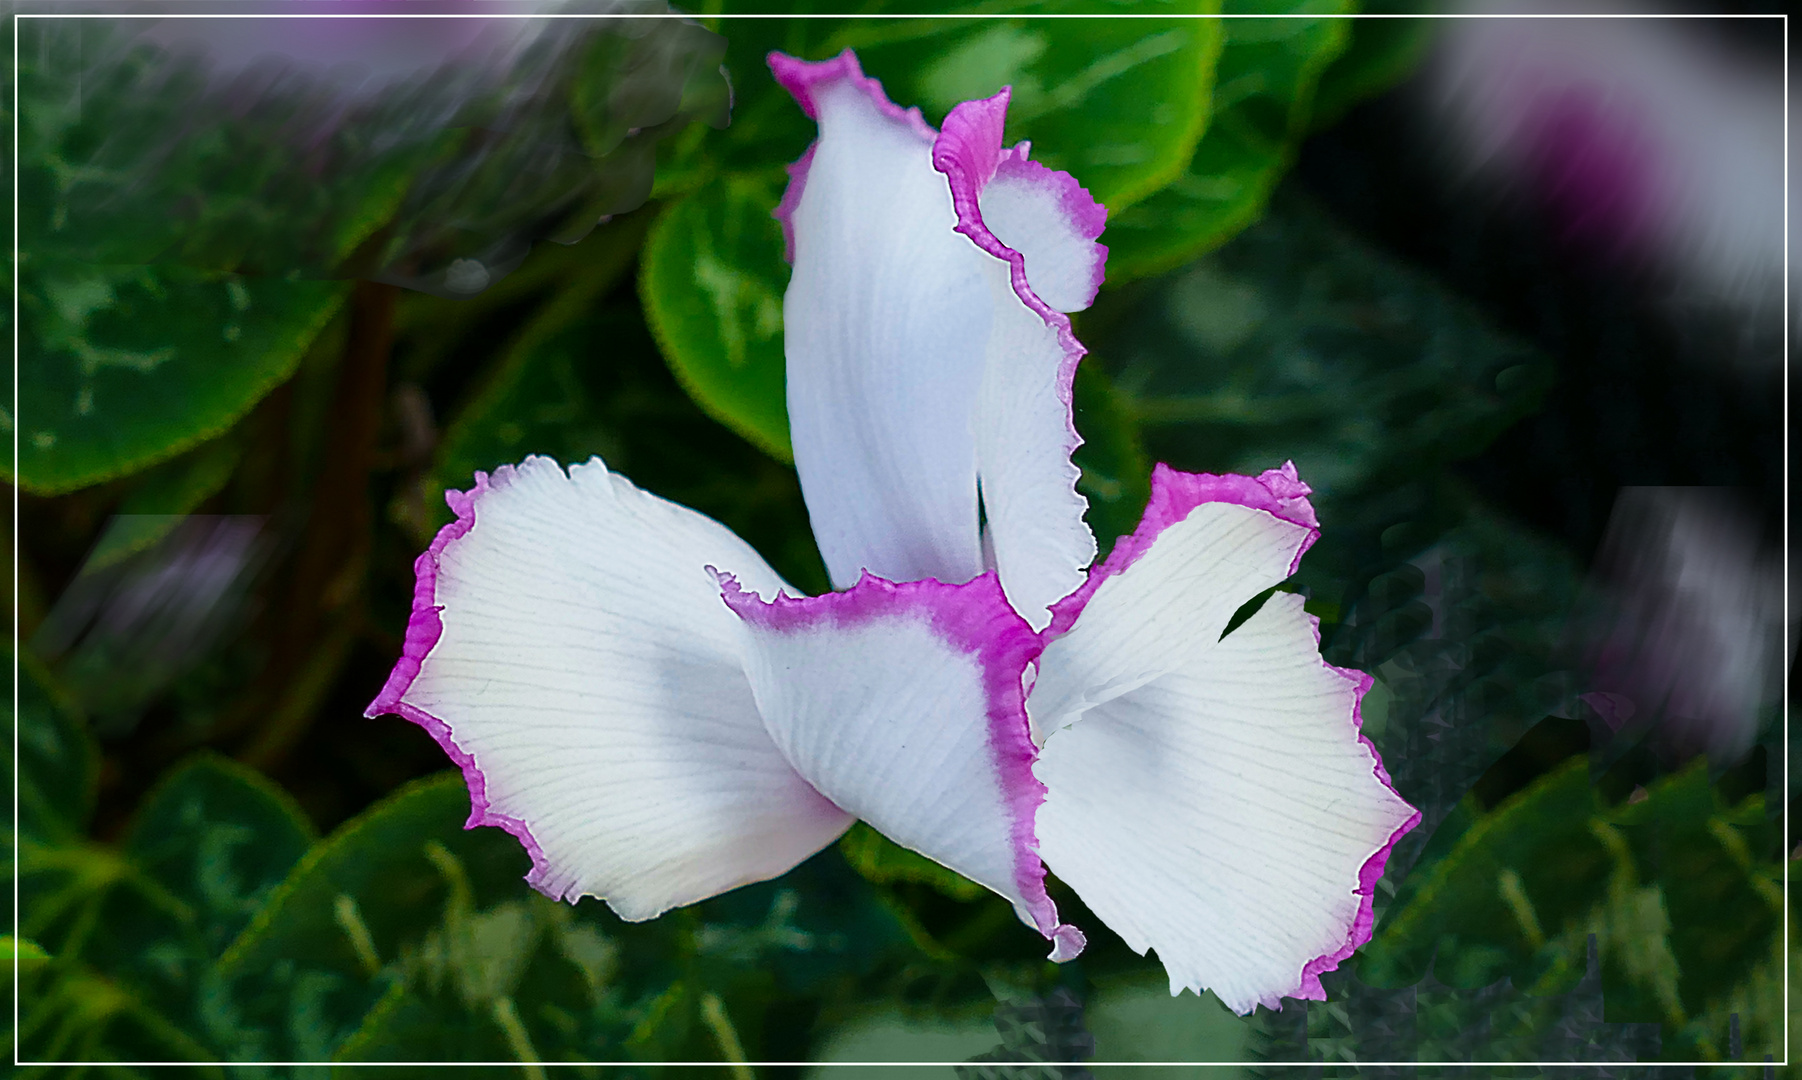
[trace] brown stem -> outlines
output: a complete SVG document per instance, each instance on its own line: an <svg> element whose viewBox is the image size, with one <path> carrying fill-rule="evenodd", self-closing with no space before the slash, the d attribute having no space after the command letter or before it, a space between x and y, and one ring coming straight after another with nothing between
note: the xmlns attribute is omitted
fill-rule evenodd
<svg viewBox="0 0 1802 1080"><path fill-rule="evenodd" d="M331 430L283 600L269 676L263 683L275 691L266 701L268 722L238 756L264 770L278 763L305 731L316 711L315 702L295 699L316 697L321 656L343 652L332 646L354 614L365 576L374 514L369 487L384 410L397 288L380 283L358 282L351 293L348 333L331 405Z"/></svg>

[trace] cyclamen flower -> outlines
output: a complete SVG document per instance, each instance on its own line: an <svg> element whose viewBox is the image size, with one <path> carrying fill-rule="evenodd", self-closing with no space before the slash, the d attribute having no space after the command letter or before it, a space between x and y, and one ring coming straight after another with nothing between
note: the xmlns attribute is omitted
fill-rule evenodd
<svg viewBox="0 0 1802 1080"><path fill-rule="evenodd" d="M1243 603L1291 575L1319 527L1292 465L1254 477L1185 474L1159 466L1144 521L1097 566L1072 463L1071 381L1082 352L1065 314L1091 303L1102 277L1104 212L1074 180L1000 144L1008 93L956 107L940 132L890 103L849 52L821 64L772 55L771 69L820 128L780 207L794 268L785 308L789 406L796 460L815 534L838 592L799 597L742 541L711 519L643 492L595 459L567 471L537 456L446 496L458 517L423 554L404 655L369 713L396 712L426 727L463 768L472 793L471 825L500 825L521 839L534 861L528 881L553 898L599 897L635 921L788 871L859 820L1007 898L1065 961L1085 945L1045 893L1046 864L1138 952L1155 947L1177 991L1210 989L1240 1013L1287 996L1322 998L1319 978L1370 936L1372 890L1394 841L1419 819L1394 791L1357 723L1367 676L1326 665L1300 596L1279 591L1230 635L1222 631Z"/></svg>

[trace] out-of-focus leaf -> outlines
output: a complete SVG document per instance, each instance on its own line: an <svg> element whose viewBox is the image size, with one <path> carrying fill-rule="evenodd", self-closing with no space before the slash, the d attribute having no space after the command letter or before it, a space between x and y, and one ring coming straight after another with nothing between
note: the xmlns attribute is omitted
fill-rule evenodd
<svg viewBox="0 0 1802 1080"><path fill-rule="evenodd" d="M1263 1029L1253 1041L1254 1054L1270 1062L1412 1061L1461 1064L1476 1061L1519 1062L1634 1062L1655 1055L1660 1041L1657 1024L1608 1022L1602 969L1594 939L1576 941L1575 966L1583 974L1567 991L1551 993L1520 987L1505 978L1475 989L1448 986L1430 973L1418 983L1392 990L1371 986L1344 970L1326 975L1330 1002L1258 1017L1253 1022ZM1286 1080L1317 1075L1320 1066L1259 1066L1255 1075Z"/></svg>
<svg viewBox="0 0 1802 1080"><path fill-rule="evenodd" d="M1646 786L1647 798L1625 803L1609 818L1621 838L1622 859L1637 869L1639 880L1659 888L1667 922L1669 962L1681 976L1674 995L1666 988L1649 988L1639 1012L1660 1008L1668 1014L1700 1015L1732 995L1735 987L1772 956L1773 938L1780 938L1782 909L1779 821L1770 818L1759 795L1736 807L1725 806L1702 761L1684 771ZM1771 1028L1757 1034L1747 1025L1740 1033L1748 1046L1760 1039L1773 1051L1779 1038ZM1714 1054L1725 1053L1725 1031L1707 1032Z"/></svg>
<svg viewBox="0 0 1802 1080"><path fill-rule="evenodd" d="M28 838L20 856L22 926L55 950L43 978L21 999L26 1056L40 1059L202 1061L215 1057L208 1038L216 990L210 968L224 945L305 848L311 833L288 799L265 780L221 759L202 758L173 772L148 798L122 851L74 837L52 842ZM47 767L37 782L55 776Z"/></svg>
<svg viewBox="0 0 1802 1080"><path fill-rule="evenodd" d="M1702 763L1651 784L1616 808L1598 800L1586 758L1579 755L1471 824L1443 858L1421 866L1363 954L1359 975L1377 986L1413 985L1423 977L1429 961L1438 980L1474 989L1503 977L1532 994L1560 993L1584 968L1591 941L1599 952L1600 985L1609 1022L1664 1025L1664 1059L1725 1058L1730 1034L1721 1023L1720 1003L1747 997L1742 988L1756 983L1775 960L1781 912L1776 833L1756 795L1738 808L1725 808ZM1777 1028L1747 1023L1736 1027L1745 1047L1776 1049Z"/></svg>
<svg viewBox="0 0 1802 1080"><path fill-rule="evenodd" d="M1491 983L1521 957L1530 957L1546 943L1547 927L1557 927L1596 904L1607 880L1608 851L1587 828L1598 810L1585 758L1576 758L1513 798L1468 830L1444 860L1434 865L1407 904L1390 911L1378 936L1364 949L1360 971L1366 979L1383 986L1419 981L1431 961L1439 977L1452 985L1470 987Z"/></svg>
<svg viewBox="0 0 1802 1080"><path fill-rule="evenodd" d="M145 875L194 908L209 957L217 957L240 932L271 891L283 881L314 840L314 829L290 796L259 773L222 757L204 753L166 774L141 805L124 844L126 854L136 862Z"/></svg>
<svg viewBox="0 0 1802 1080"><path fill-rule="evenodd" d="M621 1059L619 1046L642 1017L625 1006L613 977L619 963L619 945L567 908L528 891L483 910L474 906L473 891L461 862L444 847L427 849L449 890L441 912L424 913L432 922L419 940L405 946L390 969L395 983L336 1054L340 1062L516 1060L520 1062Z"/></svg>
<svg viewBox="0 0 1802 1080"><path fill-rule="evenodd" d="M335 283L250 278L170 266L103 266L57 261L30 261L20 271L19 464L18 484L41 495L66 492L144 468L221 433L295 370L307 348L341 303L346 287Z"/></svg>
<svg viewBox="0 0 1802 1080"><path fill-rule="evenodd" d="M961 101L990 96L1004 86L1012 86L1006 138L1031 140L1033 159L1075 176L1110 211L1132 205L1180 175L1208 121L1210 84L1223 33L1217 20L1192 18L1161 20L1156 15L1209 15L1220 9L1212 0L1097 5L1048 1L1024 5L1012 14L1096 16L1072 19L970 19L926 24L869 20L835 33L831 48L855 47L866 72L881 79L891 99L904 106L919 105L935 122ZM1108 18L1130 12L1135 19Z"/></svg>
<svg viewBox="0 0 1802 1080"><path fill-rule="evenodd" d="M644 251L640 289L648 321L665 356L686 391L711 415L779 461L791 461L785 389L782 302L787 283L781 228L770 214L781 194L780 175L731 175L675 204L657 221Z"/></svg>
<svg viewBox="0 0 1802 1080"><path fill-rule="evenodd" d="M1399 791L1423 813L1423 824L1396 844L1385 880L1399 884L1429 847L1440 845L1439 828L1464 829L1474 808L1465 804L1474 785L1548 715L1571 704L1574 679L1560 664L1560 644L1580 586L1581 570L1568 550L1481 507L1459 485L1443 479L1427 484L1403 476L1393 489L1375 485L1361 498L1349 494L1319 503L1327 527L1296 578L1322 621L1324 652L1330 662L1371 671L1377 681L1364 709L1365 732L1379 750Z"/></svg>
<svg viewBox="0 0 1802 1080"><path fill-rule="evenodd" d="M1330 16L1353 10L1353 0L1336 0L1326 5L1307 0L1287 5L1292 13L1321 13L1321 19L1224 19L1224 39L1216 69L1211 117L1207 131L1181 175L1143 200L1110 215L1104 241L1108 247L1108 281L1112 286L1178 266L1219 245L1258 217L1277 181L1291 164L1300 138L1306 133L1316 84L1324 70L1345 47L1351 21ZM1226 4L1226 13L1275 14L1268 5Z"/></svg>
<svg viewBox="0 0 1802 1080"><path fill-rule="evenodd" d="M56 843L72 841L84 833L95 802L99 752L71 698L56 685L50 673L30 655L18 656L17 762L12 761L12 741L0 744L0 764L10 776L17 770L18 826L22 839ZM10 837L12 803L5 810Z"/></svg>
<svg viewBox="0 0 1802 1080"><path fill-rule="evenodd" d="M721 168L759 171L797 159L814 136L814 127L766 71L765 56L774 49L817 61L854 47L865 73L881 80L890 99L903 107L918 106L935 125L956 104L1012 87L1007 138L1031 140L1033 158L1072 174L1109 208L1124 207L1168 183L1186 164L1207 122L1209 93L1222 30L1214 19L1154 17L1204 15L1219 11L1217 0L1162 0L1152 3L1075 4L1056 0L1027 0L1005 4L958 4L926 8L916 4L878 3L858 12L865 16L885 13L995 16L987 18L911 19L721 19L717 25L730 41L728 58L737 96L733 124L721 141ZM795 11L794 7L735 2L729 12ZM1006 18L1038 15L1091 15L1073 19ZM1110 17L1127 13L1145 18L1125 20Z"/></svg>
<svg viewBox="0 0 1802 1080"><path fill-rule="evenodd" d="M840 841L839 848L847 862L864 877L879 884L904 881L926 884L955 900L966 901L983 896L985 889L932 860L893 843L860 821Z"/></svg>
<svg viewBox="0 0 1802 1080"><path fill-rule="evenodd" d="M0 960L17 961L28 968L34 965L48 960L50 956L43 948L29 939L15 938L11 935L0 935Z"/></svg>
<svg viewBox="0 0 1802 1080"><path fill-rule="evenodd" d="M207 1075L206 1063L217 1059L210 1048L160 1013L157 1002L143 999L89 966L59 958L39 967L29 982L22 980L18 1050L21 1060L41 1062L181 1062L199 1065L199 1075Z"/></svg>
<svg viewBox="0 0 1802 1080"><path fill-rule="evenodd" d="M261 902L300 857L311 840L311 829L289 797L260 775L224 759L205 754L171 771L142 803L119 856L123 870L116 884L94 899L95 924L79 946L80 959L196 1043L207 1044L218 991L211 966Z"/></svg>
<svg viewBox="0 0 1802 1080"><path fill-rule="evenodd" d="M1091 978L1090 990L1084 1002L1084 1021L1095 1038L1095 1061L1154 1062L1232 1062L1245 1060L1249 1023L1226 1008L1213 993L1170 995L1168 978L1160 971L1123 978ZM1208 1075L1232 1080L1244 1080L1246 1073L1221 1065L1209 1067ZM1119 1077L1140 1071L1097 1066L1097 1076Z"/></svg>
<svg viewBox="0 0 1802 1080"><path fill-rule="evenodd" d="M719 67L724 41L682 20L597 19L532 22L500 20L468 24L469 35L418 33L399 69L368 73L368 82L341 79L330 65L362 59L353 22L319 23L322 40L345 36L337 49L278 37L280 25L190 23L185 35L156 24L39 21L21 28L21 247L27 252L98 264L178 263L197 269L273 275L364 276L457 296L477 293L510 270L536 239L574 242L606 215L628 212L649 196L657 142L699 118L723 127L730 93Z"/></svg>
<svg viewBox="0 0 1802 1080"><path fill-rule="evenodd" d="M231 1036L231 1056L241 1059L326 1060L363 1021L391 984L382 969L430 929L448 891L427 850L434 844L458 859L477 889L476 903L490 905L517 891L530 862L517 841L498 829L462 830L470 798L460 776L450 772L403 788L313 847L265 903L220 961L219 1027Z"/></svg>
<svg viewBox="0 0 1802 1080"><path fill-rule="evenodd" d="M277 891L221 963L218 1037L238 1059L284 1055L290 1059L619 1061L718 1058L722 1022L747 1053L805 1054L805 1032L762 1023L773 1002L795 1006L825 992L853 993L885 966L914 956L908 936L871 887L829 852L776 881L750 886L642 924L625 924L593 899L568 907L537 896L521 880L528 861L516 840L495 829L459 829L469 803L460 776L448 774L404 789L316 846Z"/></svg>

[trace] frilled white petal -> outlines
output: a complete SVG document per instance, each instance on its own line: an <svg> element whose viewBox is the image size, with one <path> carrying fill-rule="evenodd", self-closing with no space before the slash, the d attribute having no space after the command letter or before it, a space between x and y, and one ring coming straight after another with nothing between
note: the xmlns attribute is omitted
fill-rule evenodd
<svg viewBox="0 0 1802 1080"><path fill-rule="evenodd" d="M1331 970L1371 935L1371 895L1393 844L1419 817L1390 787L1374 752L1358 733L1357 706L1369 677L1327 666L1319 656L1315 626L1295 594L1276 593L1247 621L1215 645L1205 618L1198 632L1181 634L1190 652L1172 671L1084 712L1075 723L1050 734L1035 770L1050 792L1036 823L1042 852L1049 867L1137 952L1155 949L1170 976L1172 991L1210 989L1233 1010L1244 1014L1260 1003L1275 1007L1282 996L1321 999L1320 972Z"/></svg>
<svg viewBox="0 0 1802 1080"><path fill-rule="evenodd" d="M1056 605L1051 633L1057 636L1046 648L1029 704L1036 740L1041 741L1085 710L1127 692L1177 667L1197 649L1217 641L1235 612L1258 593L1286 579L1318 534L1317 522L1292 465L1254 477L1181 473L1160 464L1153 472L1151 497L1139 528L1119 540L1105 562L1094 569L1081 589Z"/></svg>
<svg viewBox="0 0 1802 1080"><path fill-rule="evenodd" d="M535 456L449 498L458 515L418 561L415 606L403 658L368 713L396 712L426 727L464 770L473 799L470 825L496 824L518 835L532 856L531 884L554 898L600 895L624 918L637 920L784 872L840 835L853 820L794 772L767 734L743 668L741 622L722 602L713 566L773 595L784 584L754 551L717 522L641 491L594 460L564 473L554 462Z"/></svg>
<svg viewBox="0 0 1802 1080"><path fill-rule="evenodd" d="M995 311L984 356L985 371L976 414L977 465L988 539L1001 582L1015 608L1039 631L1051 623L1050 606L1080 586L1097 547L1084 519L1088 502L1075 488L1080 473L1070 459L1081 441L1073 425L1072 397L1075 368L1084 354L1058 304L1042 300L1036 289L1049 289L1065 311L1087 306L1099 285L1106 249L1094 242L1105 222L1105 211L1069 176L1025 159L1025 146L1006 152L1001 146L1008 92L962 104L952 110L933 149L933 164L946 175L958 215L957 229L988 257L982 266Z"/></svg>
<svg viewBox="0 0 1802 1080"><path fill-rule="evenodd" d="M1034 753L1022 702L1021 675L1039 647L1035 636L1008 604L991 574L958 586L922 581L896 585L868 575L850 590L809 599L779 598L767 603L725 578L726 600L744 619L750 682L771 737L797 771L834 802L897 842L935 860L1011 900L1023 919L1054 942L1053 959L1069 959L1082 949L1082 935L1060 923L1043 884L1044 868L1036 853L1032 818L1044 795L1030 768Z"/></svg>
<svg viewBox="0 0 1802 1080"><path fill-rule="evenodd" d="M978 521L974 416L993 311L980 253L953 231L956 217L945 179L932 168L933 132L914 110L898 110L849 54L815 65L776 55L769 61L776 76L819 125L820 136L794 174L779 214L791 236L793 270L784 305L789 417L796 463L816 538L835 586L848 587L865 571L894 580L966 581L983 571Z"/></svg>
<svg viewBox="0 0 1802 1080"><path fill-rule="evenodd" d="M1078 587L1095 551L1070 456L1080 442L1071 419L1071 387L1082 350L1063 312L1088 305L1099 284L1106 251L1096 242L1106 215L1073 178L1026 160L1026 146L1001 149L1007 94L958 106L937 135L914 112L896 109L848 53L816 65L773 54L771 69L820 126L820 138L796 166L779 214L787 230L794 270L785 302L790 416L796 460L816 534L836 586L846 587L862 569L893 580L966 581L985 565L978 498L993 566L1010 601L1036 630L1050 623L1049 605Z"/></svg>

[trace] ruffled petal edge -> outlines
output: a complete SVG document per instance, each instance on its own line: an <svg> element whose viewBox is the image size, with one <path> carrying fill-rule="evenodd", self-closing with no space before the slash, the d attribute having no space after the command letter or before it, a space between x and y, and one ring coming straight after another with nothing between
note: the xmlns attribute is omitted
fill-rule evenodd
<svg viewBox="0 0 1802 1080"><path fill-rule="evenodd" d="M1333 951L1314 958L1303 966L1296 989L1284 995L1295 999L1324 1001L1327 997L1319 976L1334 970L1372 937L1374 932L1374 897L1376 884L1381 878L1395 845L1422 822L1422 814L1417 808L1360 867L1356 892L1360 899L1358 911L1341 946ZM1359 742L1372 755L1374 776L1399 799L1406 801L1392 781L1374 744L1362 730L1362 702L1374 683L1374 677L1363 671L1338 667L1322 660L1324 667L1354 684L1354 703L1350 721ZM1317 647L1320 643L1319 618L1309 615Z"/></svg>
<svg viewBox="0 0 1802 1080"><path fill-rule="evenodd" d="M1052 638L1071 629L1092 595L1106 579L1124 572L1141 558L1164 530L1182 521L1200 505L1222 501L1260 510L1309 530L1290 563L1289 574L1295 573L1302 557L1320 537L1320 525L1308 497L1312 489L1300 479L1292 461L1254 477L1235 474L1187 473L1158 462L1152 471L1150 499L1135 532L1118 539L1105 561L1091 568L1085 584L1052 607L1053 621L1044 633Z"/></svg>
<svg viewBox="0 0 1802 1080"><path fill-rule="evenodd" d="M472 488L467 491L446 490L445 499L456 519L440 529L427 549L415 561L416 580L412 608L405 634L402 654L377 696L363 713L367 719L387 714L400 716L425 730L460 770L470 795L471 810L464 829L486 826L501 828L522 843L533 865L525 879L529 885L555 900L565 899L545 885L551 870L548 858L524 821L492 809L486 793L486 779L474 758L456 743L446 722L402 699L418 676L423 662L443 635L442 608L435 598L441 555L450 544L466 535L475 526L477 501L490 490L503 487L513 474L512 466L504 466L492 474L476 471Z"/></svg>
<svg viewBox="0 0 1802 1080"><path fill-rule="evenodd" d="M939 135L925 120L918 107L902 108L888 98L878 79L864 75L853 49L847 48L831 60L810 62L776 51L769 53L765 59L776 82L790 93L808 118L818 120L813 88L821 84L844 80L861 89L885 115L908 124L930 145ZM784 232L784 260L793 265L795 247L792 216L802 197L817 138L796 161L786 167L789 183L773 214Z"/></svg>

